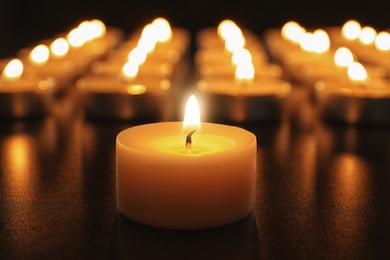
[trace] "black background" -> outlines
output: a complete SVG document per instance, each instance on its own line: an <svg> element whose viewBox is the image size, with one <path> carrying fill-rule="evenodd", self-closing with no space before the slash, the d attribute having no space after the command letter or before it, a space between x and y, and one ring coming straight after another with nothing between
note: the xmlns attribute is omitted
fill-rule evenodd
<svg viewBox="0 0 390 260"><path fill-rule="evenodd" d="M153 1L149 0L137 1L114 0L108 1L85 0L51 1L40 0L34 1L10 0L2 0L0 8L0 57L11 56L15 54L18 49L31 45L45 38L51 37L58 33L67 31L85 19L99 18L109 26L121 27L126 33L132 32L136 27L143 26L159 15L168 19L173 26L184 27L194 33L201 28L215 26L223 19L229 18L235 20L240 26L248 28L259 34L272 27L279 27L289 20L296 20L304 26L314 28L340 25L349 19L356 19L364 25L369 25L379 30L389 27L388 11L383 1L378 3L374 1L338 1L334 0L320 1L299 0L295 1L274 0L262 1L209 1L205 0L191 1Z"/></svg>

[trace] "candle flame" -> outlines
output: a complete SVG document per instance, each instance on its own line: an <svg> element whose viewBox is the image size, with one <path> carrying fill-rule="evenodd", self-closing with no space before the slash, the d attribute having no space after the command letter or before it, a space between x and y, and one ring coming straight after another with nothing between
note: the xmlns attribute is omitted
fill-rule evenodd
<svg viewBox="0 0 390 260"><path fill-rule="evenodd" d="M284 39L291 42L298 45L300 37L306 32L305 28L301 27L297 22L293 21L288 21L290 22L285 23L281 30L281 34Z"/></svg>
<svg viewBox="0 0 390 260"><path fill-rule="evenodd" d="M367 81L368 76L366 71L364 67L361 63L357 62L352 62L348 67L348 75L350 79L354 81L361 82Z"/></svg>
<svg viewBox="0 0 390 260"><path fill-rule="evenodd" d="M135 78L137 76L139 68L139 64L130 60L126 62L122 68L122 73L125 77L127 79L131 80Z"/></svg>
<svg viewBox="0 0 390 260"><path fill-rule="evenodd" d="M306 51L318 53L323 53L329 50L330 46L330 41L328 35L325 31L321 29L316 29L313 33L309 32L306 33L301 36L299 42L302 49Z"/></svg>
<svg viewBox="0 0 390 260"><path fill-rule="evenodd" d="M195 96L191 95L188 100L186 106L184 118L183 123L183 129L190 129L192 130L201 128L200 127L200 115L198 102Z"/></svg>
<svg viewBox="0 0 390 260"><path fill-rule="evenodd" d="M228 38L232 31L239 29L235 22L231 21L233 20L225 19L227 20L224 20L218 25L217 32L220 38L221 38L224 40L226 40Z"/></svg>
<svg viewBox="0 0 390 260"><path fill-rule="evenodd" d="M337 66L342 67L346 67L351 64L354 60L353 54L352 53L348 48L344 47L341 47L337 49L334 56L334 61Z"/></svg>
<svg viewBox="0 0 390 260"><path fill-rule="evenodd" d="M86 41L86 39L83 35L83 31L78 28L73 28L67 35L67 39L71 47L78 48L84 45Z"/></svg>
<svg viewBox="0 0 390 260"><path fill-rule="evenodd" d="M128 56L128 60L140 65L144 63L146 61L147 55L147 50L141 46L137 46L129 52Z"/></svg>
<svg viewBox="0 0 390 260"><path fill-rule="evenodd" d="M230 20L224 20L219 24L218 29L218 34L225 42L225 47L228 51L232 53L235 51L244 47L246 42L241 29L238 27L236 23Z"/></svg>
<svg viewBox="0 0 390 260"><path fill-rule="evenodd" d="M155 32L155 36L157 41L160 42L168 42L171 40L172 36L172 32L171 27L169 23L166 19L159 17L160 18L156 18L152 23L153 29Z"/></svg>
<svg viewBox="0 0 390 260"><path fill-rule="evenodd" d="M50 53L49 49L46 45L42 44L40 44L34 48L31 52L29 56L30 61L34 64L41 65L45 64L48 60Z"/></svg>
<svg viewBox="0 0 390 260"><path fill-rule="evenodd" d="M232 61L233 65L238 66L239 62L240 63L252 62L252 56L250 52L246 49L245 48L241 48L241 49L235 51L232 56Z"/></svg>
<svg viewBox="0 0 390 260"><path fill-rule="evenodd" d="M361 31L359 37L360 42L366 45L368 45L374 43L377 33L375 29L371 27L367 26L366 26L361 29Z"/></svg>
<svg viewBox="0 0 390 260"><path fill-rule="evenodd" d="M106 32L106 27L104 23L100 20L96 19L94 19L90 21L90 22L92 26L91 26L93 30L95 39L100 38L104 36L105 36Z"/></svg>
<svg viewBox="0 0 390 260"><path fill-rule="evenodd" d="M69 49L69 45L68 41L64 38L60 37L53 41L50 46L50 50L53 55L57 57L61 57L65 56L68 53Z"/></svg>
<svg viewBox="0 0 390 260"><path fill-rule="evenodd" d="M378 50L383 51L389 51L390 49L390 34L387 32L383 31L378 33L375 39L375 46Z"/></svg>
<svg viewBox="0 0 390 260"><path fill-rule="evenodd" d="M341 34L347 39L350 40L354 40L358 38L360 34L361 28L361 27L360 23L354 20L348 20L343 26L341 30Z"/></svg>
<svg viewBox="0 0 390 260"><path fill-rule="evenodd" d="M23 63L18 59L13 59L8 63L2 72L2 78L6 80L15 80L19 79L22 75L23 71Z"/></svg>
<svg viewBox="0 0 390 260"><path fill-rule="evenodd" d="M157 38L155 35L155 31L152 25L153 24L147 24L143 29L140 37L138 41L137 46L139 46L141 47L148 53L152 52L155 48L157 42Z"/></svg>
<svg viewBox="0 0 390 260"><path fill-rule="evenodd" d="M253 82L254 78L255 71L252 62L242 62L237 65L235 72L235 78L236 82L240 84L244 84Z"/></svg>

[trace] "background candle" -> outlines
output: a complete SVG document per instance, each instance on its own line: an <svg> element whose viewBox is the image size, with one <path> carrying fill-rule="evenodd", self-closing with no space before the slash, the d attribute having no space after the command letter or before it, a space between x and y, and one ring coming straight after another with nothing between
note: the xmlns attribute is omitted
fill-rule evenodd
<svg viewBox="0 0 390 260"><path fill-rule="evenodd" d="M51 104L54 99L55 87L55 81L51 78L28 78L23 76L23 63L17 59L12 59L2 70L0 84L0 116L8 118L22 118L40 116L48 113Z"/></svg>
<svg viewBox="0 0 390 260"><path fill-rule="evenodd" d="M363 66L356 62L349 66L349 80L325 80L317 82L314 89L315 100L318 106L319 115L326 120L340 122L350 124L385 124L390 123L390 114L387 112L390 111L390 84L389 80L384 79L368 78Z"/></svg>
<svg viewBox="0 0 390 260"><path fill-rule="evenodd" d="M100 76L88 75L77 80L76 85L79 95L79 100L88 117L97 119L120 120L147 120L151 119L156 120L164 120L171 119L173 111L172 99L176 97L171 88L171 81L162 79L145 78L140 81L137 80L130 82L121 81L116 78L102 77Z"/></svg>
<svg viewBox="0 0 390 260"><path fill-rule="evenodd" d="M141 223L157 227L179 229L195 229L216 227L229 224L239 220L250 214L254 206L256 178L256 137L246 130L237 127L208 123L202 123L193 140L191 149L187 150L185 141L188 131L183 133L183 122L163 122L136 126L125 130L118 134L116 143L117 181L117 188L118 208L124 215L133 220Z"/></svg>

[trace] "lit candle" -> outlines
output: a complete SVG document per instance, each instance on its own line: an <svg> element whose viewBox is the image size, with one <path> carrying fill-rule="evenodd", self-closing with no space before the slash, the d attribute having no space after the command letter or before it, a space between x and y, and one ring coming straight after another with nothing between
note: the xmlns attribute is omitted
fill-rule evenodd
<svg viewBox="0 0 390 260"><path fill-rule="evenodd" d="M318 67L334 67L332 54L330 51L330 43L329 38L327 34L323 29L317 29L312 32L307 32L300 36L299 42L300 50L295 50L285 51L280 58L280 62L285 75L291 80L295 81L300 82L304 81L306 75L303 74L305 66L309 66L310 70L314 70Z"/></svg>
<svg viewBox="0 0 390 260"><path fill-rule="evenodd" d="M351 124L378 124L390 122L390 114L387 112L390 111L390 84L389 80L382 79L370 78L363 65L357 62L354 62L348 66L348 80L324 80L318 81L315 85L315 97L318 104L320 114L325 120L336 121Z"/></svg>
<svg viewBox="0 0 390 260"><path fill-rule="evenodd" d="M233 223L247 216L252 212L255 200L256 172L256 135L238 127L209 123L200 123L199 116L192 116L192 119L185 119L189 116L186 111L184 122L166 122L141 125L129 128L119 133L116 140L116 162L117 202L120 212L128 218L140 223L160 228L181 229L196 229L217 227ZM191 104L197 106L196 98L190 97L186 110L198 112L194 109L187 108Z"/></svg>
<svg viewBox="0 0 390 260"><path fill-rule="evenodd" d="M333 55L333 63L324 62L324 63L319 62L311 63L304 63L294 68L296 75L295 77L299 79L300 83L304 85L312 87L316 81L329 79L332 80L346 80L348 76L347 71L348 66L355 61L356 57L348 48L344 47L339 47L336 51L332 51ZM384 67L373 64L363 64L368 74L372 78L387 78L387 72Z"/></svg>
<svg viewBox="0 0 390 260"><path fill-rule="evenodd" d="M200 79L197 83L196 88L199 98L208 112L208 120L214 120L227 121L239 123L245 122L266 121L277 121L281 120L286 111L286 107L291 88L289 83L277 77L257 77L255 68L250 60L238 61L235 71L234 77L216 78L209 77Z"/></svg>
<svg viewBox="0 0 390 260"><path fill-rule="evenodd" d="M18 59L13 59L2 69L0 83L0 117L19 118L41 116L48 112L50 104L53 100L56 83L52 78L38 78L24 77L23 74L24 64Z"/></svg>
<svg viewBox="0 0 390 260"><path fill-rule="evenodd" d="M76 87L79 93L81 104L85 110L87 116L93 118L97 118L113 120L135 120L139 119L146 120L161 120L172 117L172 100L175 96L175 92L171 90L171 81L159 78L155 79L151 78L145 78L141 81L134 80L130 81L121 81L116 78L104 77L92 75L87 75L76 80Z"/></svg>
<svg viewBox="0 0 390 260"><path fill-rule="evenodd" d="M288 21L280 28L272 28L267 30L264 34L264 41L269 51L271 60L276 63L281 63L281 58L286 52L295 51L300 51L299 41L302 36L306 33L306 29L296 22L294 21Z"/></svg>

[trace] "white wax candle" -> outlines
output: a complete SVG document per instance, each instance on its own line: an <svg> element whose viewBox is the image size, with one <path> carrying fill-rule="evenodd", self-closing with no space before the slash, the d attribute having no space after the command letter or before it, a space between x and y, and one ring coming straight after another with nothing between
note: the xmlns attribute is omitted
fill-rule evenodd
<svg viewBox="0 0 390 260"><path fill-rule="evenodd" d="M157 227L179 229L190 229L209 228L225 225L239 220L250 214L254 206L256 178L256 135L238 127L209 123L202 123L198 138L194 137L191 151L186 150L185 139L187 133L182 133L182 122L162 122L136 126L125 130L118 134L116 142L117 192L118 208L127 217L137 222Z"/></svg>
<svg viewBox="0 0 390 260"><path fill-rule="evenodd" d="M202 93L207 94L216 94L237 97L243 97L241 96L250 97L273 96L280 97L284 97L289 95L291 91L291 86L288 82L278 78L267 77L256 80L252 82L245 83L245 82L240 83L233 80L200 80L197 85L197 90Z"/></svg>

